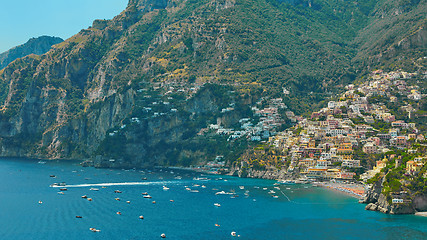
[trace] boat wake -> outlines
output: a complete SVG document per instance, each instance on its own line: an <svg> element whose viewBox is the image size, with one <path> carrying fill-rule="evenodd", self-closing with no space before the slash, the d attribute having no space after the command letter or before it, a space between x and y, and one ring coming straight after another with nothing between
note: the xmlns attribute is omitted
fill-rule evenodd
<svg viewBox="0 0 427 240"><path fill-rule="evenodd" d="M62 187L62 188L66 187L70 188L89 187L101 187L106 186L104 187L111 186L127 186L146 185L156 185L175 184L179 182L177 181L163 181L159 182L131 182L111 183L94 183L82 184L68 185L62 186L52 185L49 187L59 188L57 187Z"/></svg>

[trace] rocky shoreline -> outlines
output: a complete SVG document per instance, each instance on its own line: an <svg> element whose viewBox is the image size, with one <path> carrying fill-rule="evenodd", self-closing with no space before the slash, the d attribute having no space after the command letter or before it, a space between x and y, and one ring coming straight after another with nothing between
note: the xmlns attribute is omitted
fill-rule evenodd
<svg viewBox="0 0 427 240"><path fill-rule="evenodd" d="M388 214L415 214L418 212L423 212L427 211L427 196L423 194L412 194L407 192L391 193L388 195L386 195L382 192L383 188L383 180L378 180L380 181L375 182L372 186L367 192L365 197L358 202L366 204L365 210L376 211Z"/></svg>

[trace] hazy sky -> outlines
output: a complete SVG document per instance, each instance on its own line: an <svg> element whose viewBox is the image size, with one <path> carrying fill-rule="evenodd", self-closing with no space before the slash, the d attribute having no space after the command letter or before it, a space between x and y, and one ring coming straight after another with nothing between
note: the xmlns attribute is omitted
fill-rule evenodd
<svg viewBox="0 0 427 240"><path fill-rule="evenodd" d="M31 38L44 35L53 36L57 36L66 39L77 33L82 29L88 28L95 19L111 19L125 9L129 0L0 0L0 53L18 45L25 43Z"/></svg>

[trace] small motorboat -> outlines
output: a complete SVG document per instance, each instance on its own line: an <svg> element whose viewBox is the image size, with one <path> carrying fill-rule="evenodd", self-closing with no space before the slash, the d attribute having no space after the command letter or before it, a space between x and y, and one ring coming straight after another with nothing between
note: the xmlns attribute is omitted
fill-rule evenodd
<svg viewBox="0 0 427 240"><path fill-rule="evenodd" d="M156 201L152 201L153 204L156 204Z"/></svg>
<svg viewBox="0 0 427 240"><path fill-rule="evenodd" d="M60 191L67 191L69 189L65 188L60 188Z"/></svg>
<svg viewBox="0 0 427 240"><path fill-rule="evenodd" d="M278 196L276 195L271 196L274 198L278 198Z"/></svg>
<svg viewBox="0 0 427 240"><path fill-rule="evenodd" d="M38 201L39 204L42 204L42 201Z"/></svg>
<svg viewBox="0 0 427 240"><path fill-rule="evenodd" d="M147 178L146 177L142 177L141 180L147 180Z"/></svg>
<svg viewBox="0 0 427 240"><path fill-rule="evenodd" d="M244 188L244 186L239 186L239 187L242 191Z"/></svg>
<svg viewBox="0 0 427 240"><path fill-rule="evenodd" d="M139 219L141 219L141 220L145 218L141 215L140 217L139 215Z"/></svg>
<svg viewBox="0 0 427 240"><path fill-rule="evenodd" d="M149 195L145 195L142 197L150 199L151 198L153 198Z"/></svg>
<svg viewBox="0 0 427 240"><path fill-rule="evenodd" d="M214 203L214 206L218 207L222 206L218 203Z"/></svg>
<svg viewBox="0 0 427 240"><path fill-rule="evenodd" d="M171 199L170 202L174 202L175 201Z"/></svg>
<svg viewBox="0 0 427 240"><path fill-rule="evenodd" d="M56 178L56 176L54 175L50 175L51 178Z"/></svg>
<svg viewBox="0 0 427 240"><path fill-rule="evenodd" d="M238 236L237 235L235 231L232 231L231 234L231 236L236 237L234 236Z"/></svg>
<svg viewBox="0 0 427 240"><path fill-rule="evenodd" d="M166 238L166 236L163 232L160 236L162 237L160 238Z"/></svg>
<svg viewBox="0 0 427 240"><path fill-rule="evenodd" d="M90 228L89 227L90 231L95 232L100 232L101 230L94 228Z"/></svg>
<svg viewBox="0 0 427 240"><path fill-rule="evenodd" d="M143 192L142 195L148 195L148 193L147 192Z"/></svg>
<svg viewBox="0 0 427 240"><path fill-rule="evenodd" d="M120 198L115 198L116 201L120 201Z"/></svg>
<svg viewBox="0 0 427 240"><path fill-rule="evenodd" d="M57 193L59 194L64 194L62 191L60 192Z"/></svg>
<svg viewBox="0 0 427 240"><path fill-rule="evenodd" d="M118 215L120 215L123 214L119 211L115 213Z"/></svg>
<svg viewBox="0 0 427 240"><path fill-rule="evenodd" d="M115 190L114 193L121 193L123 192L119 190Z"/></svg>
<svg viewBox="0 0 427 240"><path fill-rule="evenodd" d="M86 199L88 198L87 195L83 195L82 197L81 195L81 198Z"/></svg>
<svg viewBox="0 0 427 240"><path fill-rule="evenodd" d="M82 216L76 216L76 218L80 218L81 220Z"/></svg>
<svg viewBox="0 0 427 240"><path fill-rule="evenodd" d="M169 188L165 186L163 186L163 190L165 191L169 190Z"/></svg>
<svg viewBox="0 0 427 240"><path fill-rule="evenodd" d="M90 198L87 198L88 201L92 201L94 199Z"/></svg>
<svg viewBox="0 0 427 240"><path fill-rule="evenodd" d="M217 222L215 225L216 227L220 227L220 226Z"/></svg>
<svg viewBox="0 0 427 240"><path fill-rule="evenodd" d="M130 204L130 201L126 201L126 203Z"/></svg>
<svg viewBox="0 0 427 240"><path fill-rule="evenodd" d="M88 190L93 191L99 191L99 189L97 188L91 188Z"/></svg>

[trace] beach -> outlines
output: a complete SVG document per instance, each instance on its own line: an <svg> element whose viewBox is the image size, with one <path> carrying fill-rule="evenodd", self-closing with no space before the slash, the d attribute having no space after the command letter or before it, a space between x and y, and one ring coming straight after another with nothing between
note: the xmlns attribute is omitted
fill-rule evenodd
<svg viewBox="0 0 427 240"><path fill-rule="evenodd" d="M326 188L342 192L350 195L357 198L361 198L365 196L365 190L364 185L358 184L343 183L329 182L318 182L317 185Z"/></svg>

